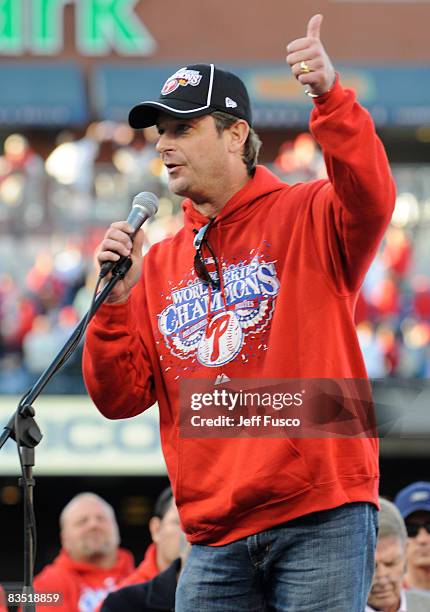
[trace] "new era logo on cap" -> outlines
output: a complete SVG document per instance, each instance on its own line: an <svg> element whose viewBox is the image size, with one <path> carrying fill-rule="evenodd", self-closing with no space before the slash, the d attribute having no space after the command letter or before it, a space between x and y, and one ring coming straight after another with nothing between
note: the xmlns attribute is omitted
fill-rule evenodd
<svg viewBox="0 0 430 612"><path fill-rule="evenodd" d="M228 97L226 97L225 100L225 104L227 108L235 108L237 107L237 103L235 101Z"/></svg>
<svg viewBox="0 0 430 612"><path fill-rule="evenodd" d="M198 64L179 68L165 82L157 100L147 100L137 105L129 113L129 124L136 129L155 125L159 113L163 112L176 118L193 118L219 111L223 111L248 122L252 127L252 116L249 97L245 86L241 79L233 73L216 68L213 64Z"/></svg>

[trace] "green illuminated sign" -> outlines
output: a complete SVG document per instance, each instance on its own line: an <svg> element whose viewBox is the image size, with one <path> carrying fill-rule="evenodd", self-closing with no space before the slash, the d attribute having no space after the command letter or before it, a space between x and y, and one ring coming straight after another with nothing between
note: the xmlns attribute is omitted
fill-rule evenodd
<svg viewBox="0 0 430 612"><path fill-rule="evenodd" d="M95 56L106 55L112 50L122 55L150 55L155 49L155 41L133 10L137 0L75 0L76 46L85 55ZM55 55L62 49L64 28L63 23L64 6L71 0L28 0L0 0L0 55L19 55L27 51L40 55ZM31 13L29 17L30 28L27 35L26 22L23 18L24 10L31 5Z"/></svg>
<svg viewBox="0 0 430 612"><path fill-rule="evenodd" d="M61 50L63 43L63 30L62 26L63 22L63 9L68 0L32 0L32 6L33 10L31 24L31 50L38 54L44 54L49 55L54 54Z"/></svg>
<svg viewBox="0 0 430 612"><path fill-rule="evenodd" d="M131 5L136 2L128 0L93 0L89 2L85 0L80 0L79 4L77 36L78 46L87 55L104 55L112 48L125 55L148 54L154 50L154 42L152 38L133 12Z"/></svg>
<svg viewBox="0 0 430 612"><path fill-rule="evenodd" d="M0 0L0 53L19 54L23 52L24 48L22 30L22 3L18 0Z"/></svg>

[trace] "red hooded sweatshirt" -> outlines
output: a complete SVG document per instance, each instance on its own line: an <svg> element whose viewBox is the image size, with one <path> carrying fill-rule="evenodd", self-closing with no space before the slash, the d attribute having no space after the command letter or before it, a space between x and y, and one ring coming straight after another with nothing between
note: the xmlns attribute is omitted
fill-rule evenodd
<svg viewBox="0 0 430 612"><path fill-rule="evenodd" d="M174 237L155 244L144 258L142 277L125 304L102 305L88 329L84 354L84 377L91 397L104 416L115 419L136 416L158 400L162 447L183 527L190 542L222 545L303 515L358 501L378 504L378 442L377 438L327 439L241 437L197 439L178 435L180 380L205 377L213 385L221 374L230 379L367 378L352 316L358 291L392 214L396 194L386 156L368 112L357 103L354 94L337 83L330 92L316 99L311 118L311 129L323 151L330 180L320 180L289 186L259 165L253 178L228 201L210 228L209 241L221 267L221 290L213 291L195 277L193 233L209 221L194 209L190 200L184 202L185 226Z"/></svg>
<svg viewBox="0 0 430 612"><path fill-rule="evenodd" d="M160 573L160 570L157 564L156 555L157 551L156 546L153 542L147 549L143 560L133 572L117 585L116 590L120 588L145 582L150 580Z"/></svg>
<svg viewBox="0 0 430 612"><path fill-rule="evenodd" d="M88 563L74 561L63 549L52 564L47 565L35 578L34 583L35 591L39 593L60 593L62 605L37 606L38 611L48 611L53 609L64 612L92 612L98 609L98 605L105 599L108 593L115 589L116 585L132 572L134 568L134 562L130 551L119 549L115 565L110 568L100 568Z"/></svg>

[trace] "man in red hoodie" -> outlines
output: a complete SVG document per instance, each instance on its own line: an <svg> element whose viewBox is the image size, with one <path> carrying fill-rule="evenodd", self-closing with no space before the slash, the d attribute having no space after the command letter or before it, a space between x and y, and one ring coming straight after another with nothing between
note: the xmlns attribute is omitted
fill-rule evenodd
<svg viewBox="0 0 430 612"><path fill-rule="evenodd" d="M247 90L238 76L206 64L186 65L166 80L158 99L145 101L133 108L128 119L135 129L157 124L159 135L157 149L166 167L171 191L184 197L185 225L175 236L153 246L142 261L142 231L131 242L132 227L125 222L113 222L98 250L99 265L131 255L132 267L95 316L87 332L83 371L89 392L101 412L109 418L133 417L158 401L162 446L183 528L192 547L175 595L178 612L248 610L327 612L363 612L373 572L378 498L378 440L370 436L308 436L284 428L266 438L257 417L245 420L235 412L243 380L260 387L267 380L299 381L294 398L297 424L306 405L301 385L315 379L367 379L352 316L359 290L391 216L396 195L386 156L369 114L357 102L353 91L343 88L320 39L321 15L311 17L305 36L287 45L287 63L314 103L309 127L324 153L329 179L288 186L256 162L260 143L252 127L252 115ZM204 383L206 392L188 394L190 382L197 388ZM236 395L217 385L228 381ZM205 418L216 405L219 418Z"/></svg>
<svg viewBox="0 0 430 612"><path fill-rule="evenodd" d="M106 596L121 581L133 571L134 565L131 553L119 547L119 532L113 509L104 499L92 493L81 493L73 498L65 507L60 516L60 524L62 549L53 563L45 567L35 578L34 583L35 591L41 593L59 593L62 603L54 608L66 612L94 612ZM51 610L52 606L38 606L37 610Z"/></svg>

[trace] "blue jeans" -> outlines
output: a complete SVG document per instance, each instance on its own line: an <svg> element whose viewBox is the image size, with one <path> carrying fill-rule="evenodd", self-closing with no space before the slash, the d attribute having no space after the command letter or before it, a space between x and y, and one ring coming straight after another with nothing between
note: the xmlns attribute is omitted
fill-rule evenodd
<svg viewBox="0 0 430 612"><path fill-rule="evenodd" d="M187 562L179 580L176 596L175 612L363 612L371 584L374 568L374 554L377 530L377 511L373 505L366 503L352 503L330 510L317 512L288 522L276 527L222 546L193 545Z"/></svg>

